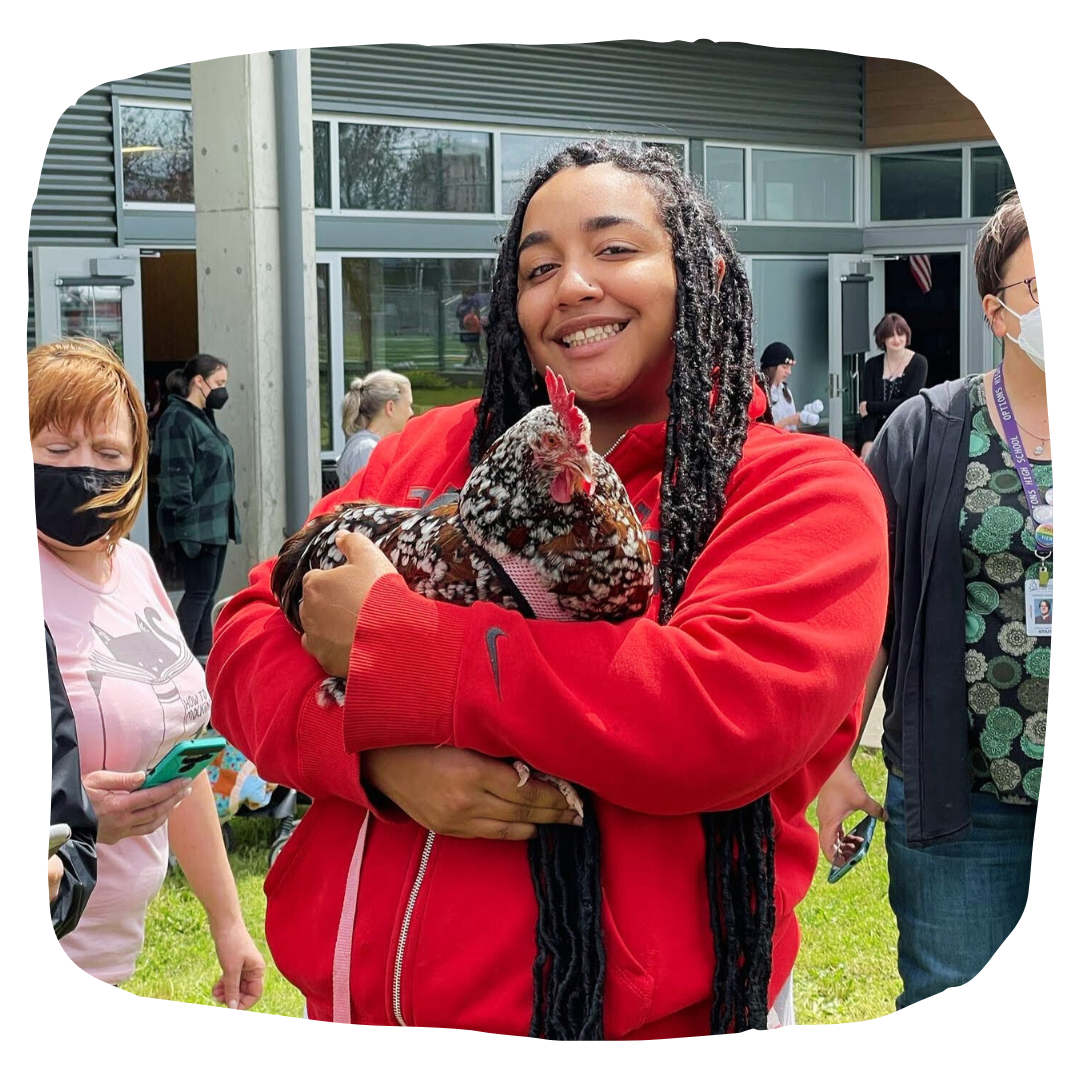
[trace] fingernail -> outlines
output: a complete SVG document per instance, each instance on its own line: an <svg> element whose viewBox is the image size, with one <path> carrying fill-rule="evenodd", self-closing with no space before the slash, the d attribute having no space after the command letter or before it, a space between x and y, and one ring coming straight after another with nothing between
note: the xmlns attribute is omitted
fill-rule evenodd
<svg viewBox="0 0 1080 1080"><path fill-rule="evenodd" d="M238 1009L238 1001L234 1000L230 1000L228 1004L228 1008L233 1009Z"/></svg>
<svg viewBox="0 0 1080 1080"><path fill-rule="evenodd" d="M584 822L583 821L583 817L580 815L576 815L572 823L577 826L583 826Z"/></svg>

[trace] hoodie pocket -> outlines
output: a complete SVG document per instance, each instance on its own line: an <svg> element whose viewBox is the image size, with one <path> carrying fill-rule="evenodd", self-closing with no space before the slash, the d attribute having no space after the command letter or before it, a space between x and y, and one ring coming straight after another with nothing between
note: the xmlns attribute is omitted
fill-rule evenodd
<svg viewBox="0 0 1080 1080"><path fill-rule="evenodd" d="M351 844L331 846L317 842L316 833L336 824L345 829L339 813L337 823L321 820L332 807L313 803L267 874L264 885L267 902L265 925L266 940L278 971L308 998L319 1002L321 1007L330 1010L333 956Z"/></svg>
<svg viewBox="0 0 1080 1080"><path fill-rule="evenodd" d="M652 1005L655 979L631 952L618 929L608 899L606 891L602 889L601 922L606 958L607 974L605 992L604 1029L606 1039L618 1039L643 1026L647 1019Z"/></svg>

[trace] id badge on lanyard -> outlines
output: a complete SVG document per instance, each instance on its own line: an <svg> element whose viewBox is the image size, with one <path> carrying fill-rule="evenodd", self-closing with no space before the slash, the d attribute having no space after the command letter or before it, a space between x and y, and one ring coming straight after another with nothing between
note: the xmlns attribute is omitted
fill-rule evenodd
<svg viewBox="0 0 1080 1080"><path fill-rule="evenodd" d="M1034 526L1036 556L1040 563L1037 581L1031 578L1025 582L1025 603L1026 629L1029 636L1050 636L1052 629L1053 605L1053 584L1047 564L1052 554L1053 542L1053 488L1048 489L1043 501L1025 450L1004 384L1002 366L995 369L992 385L997 408L1013 463L1022 485Z"/></svg>

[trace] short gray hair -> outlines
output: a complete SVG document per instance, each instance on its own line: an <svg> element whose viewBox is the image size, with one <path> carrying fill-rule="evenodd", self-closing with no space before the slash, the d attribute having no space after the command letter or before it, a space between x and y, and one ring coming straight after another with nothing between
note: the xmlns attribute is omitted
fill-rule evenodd
<svg viewBox="0 0 1080 1080"><path fill-rule="evenodd" d="M367 427L388 401L397 401L403 392L411 390L411 384L406 376L381 368L362 377L353 379L349 389L342 401L341 417L344 434L348 437Z"/></svg>

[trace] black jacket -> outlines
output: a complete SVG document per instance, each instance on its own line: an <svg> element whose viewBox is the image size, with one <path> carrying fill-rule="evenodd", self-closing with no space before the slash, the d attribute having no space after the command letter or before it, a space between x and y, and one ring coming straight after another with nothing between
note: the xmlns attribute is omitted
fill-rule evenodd
<svg viewBox="0 0 1080 1080"><path fill-rule="evenodd" d="M883 494L888 512L891 586L884 644L889 654L883 694L886 708L883 747L886 763L905 779L905 823L908 845L918 848L961 837L970 830L972 778L969 757L967 699L964 671L965 588L960 528L971 421L968 379L959 379L924 390L901 405L884 425L867 460Z"/></svg>
<svg viewBox="0 0 1080 1080"><path fill-rule="evenodd" d="M884 422L903 402L914 396L925 387L928 370L928 362L923 354L915 353L912 357L900 378L900 396L887 402L884 398L884 353L867 358L863 370L861 399L866 401L868 415L861 421L861 438L863 442L872 441L881 429Z"/></svg>
<svg viewBox="0 0 1080 1080"><path fill-rule="evenodd" d="M50 907L55 935L60 938L75 928L85 908L91 892L96 884L97 862L96 854L97 820L82 784L75 721L59 668L54 641L46 624L45 629L53 741L51 824L67 824L71 830L71 838L57 853L66 867L57 898Z"/></svg>

